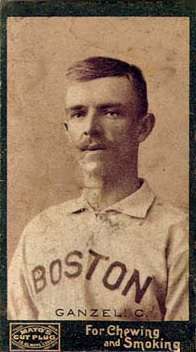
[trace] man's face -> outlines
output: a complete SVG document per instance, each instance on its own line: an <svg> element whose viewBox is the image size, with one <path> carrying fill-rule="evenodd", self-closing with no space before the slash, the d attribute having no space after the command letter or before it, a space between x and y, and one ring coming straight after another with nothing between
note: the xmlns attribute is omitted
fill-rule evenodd
<svg viewBox="0 0 196 352"><path fill-rule="evenodd" d="M139 125L137 114L137 97L131 82L125 77L106 77L84 82L73 82L68 88L65 101L67 116L67 125L69 134L72 141L78 152L78 156L80 164L85 171L93 171L103 174L112 174L131 166L135 167L135 161L137 161Z"/></svg>

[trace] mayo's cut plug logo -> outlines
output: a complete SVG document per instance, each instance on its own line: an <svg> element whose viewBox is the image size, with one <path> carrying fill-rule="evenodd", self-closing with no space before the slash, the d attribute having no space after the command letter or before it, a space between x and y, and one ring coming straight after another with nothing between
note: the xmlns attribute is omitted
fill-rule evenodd
<svg viewBox="0 0 196 352"><path fill-rule="evenodd" d="M10 352L18 351L31 352L43 351L48 352L46 351L55 352L60 351L60 323L49 323L51 324L43 323L10 323Z"/></svg>

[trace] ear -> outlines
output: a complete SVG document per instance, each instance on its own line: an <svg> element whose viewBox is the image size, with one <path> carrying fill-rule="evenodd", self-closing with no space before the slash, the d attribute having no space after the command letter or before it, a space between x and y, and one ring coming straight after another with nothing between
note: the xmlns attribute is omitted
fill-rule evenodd
<svg viewBox="0 0 196 352"><path fill-rule="evenodd" d="M138 140L139 144L140 143L144 141L148 136L151 132L155 124L155 116L151 113L149 113L145 115L140 119L139 125Z"/></svg>

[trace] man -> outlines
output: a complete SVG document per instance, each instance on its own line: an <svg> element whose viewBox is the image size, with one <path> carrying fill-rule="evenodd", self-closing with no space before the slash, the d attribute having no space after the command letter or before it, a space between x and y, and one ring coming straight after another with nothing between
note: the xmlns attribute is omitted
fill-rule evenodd
<svg viewBox="0 0 196 352"><path fill-rule="evenodd" d="M140 145L152 131L155 121L154 115L148 112L147 90L145 80L140 69L123 61L104 57L92 57L77 63L67 71L68 86L65 102L66 118L65 127L70 140L74 147L84 180L84 189L80 198L49 208L37 216L26 228L22 236L11 266L9 278L9 310L11 319L77 319L150 321L173 320L188 320L188 237L184 212L160 201L154 194L145 180L140 179L138 175L138 150Z"/></svg>

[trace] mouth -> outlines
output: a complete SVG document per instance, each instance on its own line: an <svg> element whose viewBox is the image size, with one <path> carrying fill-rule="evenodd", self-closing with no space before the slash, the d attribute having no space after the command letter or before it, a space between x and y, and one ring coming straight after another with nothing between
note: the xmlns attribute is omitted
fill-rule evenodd
<svg viewBox="0 0 196 352"><path fill-rule="evenodd" d="M90 145L83 150L83 151L90 152L102 151L106 149L105 146L98 144L93 144L95 145Z"/></svg>

